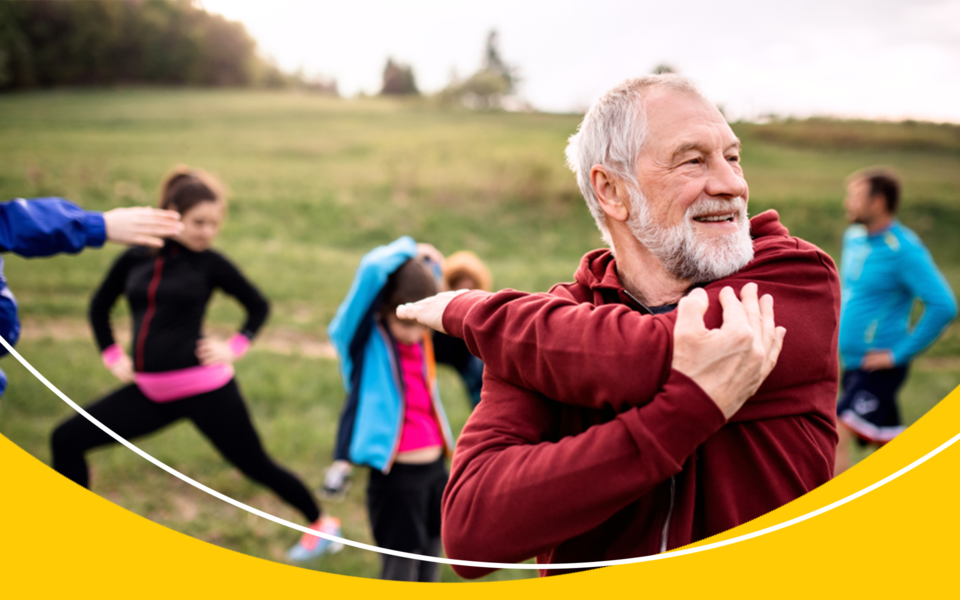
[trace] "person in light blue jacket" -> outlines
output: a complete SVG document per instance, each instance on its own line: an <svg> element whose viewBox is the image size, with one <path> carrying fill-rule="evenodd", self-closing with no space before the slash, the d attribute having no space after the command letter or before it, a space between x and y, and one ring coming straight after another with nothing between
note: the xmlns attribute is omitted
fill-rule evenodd
<svg viewBox="0 0 960 600"><path fill-rule="evenodd" d="M371 467L366 504L377 546L423 555L440 556L440 501L448 476L444 460L452 454L453 438L438 392L431 335L421 324L397 319L396 306L436 294L436 261L428 259L433 246L418 245L406 235L385 246L378 247L362 258L350 289L327 331L339 357L342 379L347 396L341 416L335 447L335 462L325 478L325 488L344 489L342 479L351 464ZM382 554L381 579L435 582L440 577L437 564ZM340 475L339 485L329 482L333 475Z"/></svg>
<svg viewBox="0 0 960 600"><path fill-rule="evenodd" d="M162 238L176 235L183 228L177 212L143 207L114 209L105 213L86 211L66 200L54 196L27 200L21 199L0 203L0 252L11 252L26 257L43 257L63 253L78 253L86 247L101 247L106 240L129 245L162 246ZM3 274L3 261L0 257L0 335L13 347L19 339L21 330L16 299L11 291ZM0 395L4 393L7 383L6 375L0 370ZM8 354L6 348L0 346L0 357Z"/></svg>
<svg viewBox="0 0 960 600"><path fill-rule="evenodd" d="M884 444L903 431L896 402L896 394L905 379L910 362L936 339L957 315L957 301L951 289L918 236L896 219L901 187L898 176L891 169L875 167L856 172L848 178L847 195L844 203L848 218L853 224L844 234L841 261L841 311L839 347L844 369L841 398L838 404L839 440L835 475L849 467L851 442L856 439L863 443ZM923 303L923 314L914 324L910 321L916 300Z"/></svg>

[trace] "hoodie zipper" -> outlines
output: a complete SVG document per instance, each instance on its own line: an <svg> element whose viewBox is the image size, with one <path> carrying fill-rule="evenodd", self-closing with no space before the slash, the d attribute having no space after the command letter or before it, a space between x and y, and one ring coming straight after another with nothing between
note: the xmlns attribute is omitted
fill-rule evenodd
<svg viewBox="0 0 960 600"><path fill-rule="evenodd" d="M676 492L676 479L673 474L670 478L670 500L668 510L662 530L661 536L660 553L667 552L668 537L671 520L674 509Z"/></svg>
<svg viewBox="0 0 960 600"><path fill-rule="evenodd" d="M147 308L142 322L137 341L136 348L136 366L135 370L140 372L144 371L144 354L145 344L149 331L149 327L156 310L156 293L161 279L164 262L164 256L158 256L154 265L154 271L148 288L147 297Z"/></svg>
<svg viewBox="0 0 960 600"><path fill-rule="evenodd" d="M399 370L399 364L396 350L393 338L383 326L378 323L376 326L386 342L389 361L397 390L400 395L399 419L397 423L393 446L383 473L388 475L391 470L399 450L404 420L405 404L403 400L404 396L404 390L402 376Z"/></svg>
<svg viewBox="0 0 960 600"><path fill-rule="evenodd" d="M623 288L623 292L634 302L649 314L653 314L649 307L640 301L625 288Z"/></svg>
<svg viewBox="0 0 960 600"><path fill-rule="evenodd" d="M670 489L668 511L661 531L660 550L661 553L666 552L668 548L668 539L671 521L674 510L676 497L676 476L671 474L670 481ZM649 314L653 314L649 307L639 300L624 287L623 292L634 302Z"/></svg>
<svg viewBox="0 0 960 600"><path fill-rule="evenodd" d="M670 489L668 511L661 531L660 550L661 553L666 552L668 547L668 541L669 531L675 504L676 490L676 476L671 474L670 481ZM654 314L645 304L641 302L624 287L623 292L634 302L649 314Z"/></svg>

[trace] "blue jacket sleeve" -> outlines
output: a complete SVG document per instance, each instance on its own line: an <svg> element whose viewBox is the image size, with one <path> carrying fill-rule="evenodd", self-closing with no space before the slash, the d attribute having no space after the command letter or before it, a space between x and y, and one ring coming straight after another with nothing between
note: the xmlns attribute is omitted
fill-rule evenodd
<svg viewBox="0 0 960 600"><path fill-rule="evenodd" d="M350 345L363 320L368 314L371 304L381 291L389 276L407 260L416 256L417 250L416 242L410 236L403 236L390 244L376 248L362 258L347 296L338 309L333 320L328 327L328 336L338 354L344 387L349 393L352 376L352 364L350 354Z"/></svg>
<svg viewBox="0 0 960 600"><path fill-rule="evenodd" d="M16 345L20 335L21 327L18 317L17 308L17 304L14 296L7 286L2 274L2 262L0 262L0 335L12 346ZM0 346L0 356L6 355L7 351L4 347Z"/></svg>
<svg viewBox="0 0 960 600"><path fill-rule="evenodd" d="M0 251L10 251L26 257L48 256L59 253L77 253L87 246L101 247L106 239L105 223L101 213L89 212L62 198L39 198L28 200L18 199L0 204Z"/></svg>
<svg viewBox="0 0 960 600"><path fill-rule="evenodd" d="M910 248L903 256L904 262L899 270L906 286L915 297L920 298L924 305L923 313L910 335L904 338L892 348L895 365L905 365L934 341L957 315L957 302L952 290L925 247L920 244Z"/></svg>
<svg viewBox="0 0 960 600"><path fill-rule="evenodd" d="M16 301L12 293L7 286L5 279L2 274L2 260L0 260L0 335L12 346L16 345L19 338L21 327L18 317ZM2 396L7 386L7 378L4 372L0 369L0 396ZM8 352L5 347L0 346L0 357L5 356Z"/></svg>

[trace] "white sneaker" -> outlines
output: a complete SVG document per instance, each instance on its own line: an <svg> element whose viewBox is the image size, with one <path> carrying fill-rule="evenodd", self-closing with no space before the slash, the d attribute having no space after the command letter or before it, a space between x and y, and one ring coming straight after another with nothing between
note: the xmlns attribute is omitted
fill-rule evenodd
<svg viewBox="0 0 960 600"><path fill-rule="evenodd" d="M351 484L350 480L350 476L352 468L349 463L337 461L327 468L325 473L323 485L321 489L321 497L326 500L339 501L343 499Z"/></svg>

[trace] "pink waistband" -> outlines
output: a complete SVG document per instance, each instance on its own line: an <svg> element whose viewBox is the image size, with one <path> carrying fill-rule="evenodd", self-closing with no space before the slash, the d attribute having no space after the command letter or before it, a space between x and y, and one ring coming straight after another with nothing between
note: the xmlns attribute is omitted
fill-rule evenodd
<svg viewBox="0 0 960 600"><path fill-rule="evenodd" d="M151 400L158 402L167 402L181 399L215 390L227 384L234 375L234 370L231 364L220 363L215 365L199 366L171 371L150 373L136 372L134 376L135 382L141 392Z"/></svg>

